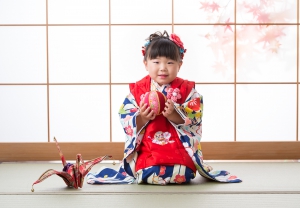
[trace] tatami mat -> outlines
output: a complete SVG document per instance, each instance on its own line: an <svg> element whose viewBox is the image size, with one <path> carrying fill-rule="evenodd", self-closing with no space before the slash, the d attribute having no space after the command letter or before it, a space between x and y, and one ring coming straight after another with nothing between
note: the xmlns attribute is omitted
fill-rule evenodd
<svg viewBox="0 0 300 208"><path fill-rule="evenodd" d="M0 195L0 202L1 208L19 208L23 207L38 208L53 208L57 207L72 208L122 208L126 207L133 208L139 207L144 208L188 208L186 207L199 208L299 208L300 197L298 195L266 194L268 195L256 194L250 195L245 194L231 195L207 195L189 195L179 194L171 195L166 193L164 194L138 195L118 195L114 194L106 195L87 195L83 196L77 195L44 195L40 196L36 195L12 195L6 196Z"/></svg>
<svg viewBox="0 0 300 208"><path fill-rule="evenodd" d="M0 176L1 180L0 189L0 207L64 207L61 205L76 207L138 207L139 202L144 207L182 207L188 204L199 207L272 207L300 207L300 162L215 162L209 163L216 170L227 170L241 178L244 182L233 184L221 183L210 181L198 175L190 184L184 185L169 185L165 186L149 185L139 185L135 184L127 185L90 185L85 182L82 189L78 189L68 188L60 177L54 175L42 182L34 186L35 192L31 192L32 183L37 180L42 173L48 169L62 170L62 165L59 163L4 163L0 164ZM119 164L113 165L109 163L94 165L92 172L96 171L102 166L108 166L117 169Z"/></svg>

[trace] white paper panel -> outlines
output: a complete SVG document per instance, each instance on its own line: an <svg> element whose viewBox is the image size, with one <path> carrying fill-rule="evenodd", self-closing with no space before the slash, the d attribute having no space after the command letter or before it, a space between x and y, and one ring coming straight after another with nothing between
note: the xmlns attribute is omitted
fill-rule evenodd
<svg viewBox="0 0 300 208"><path fill-rule="evenodd" d="M105 83L109 82L109 35L107 26L67 26L65 27L61 26L57 27L49 27L49 70L50 82L55 83Z"/></svg>
<svg viewBox="0 0 300 208"><path fill-rule="evenodd" d="M233 34L234 28L231 26L232 31L224 26L175 26L174 31L181 39L187 51L183 60L183 64L178 76L198 82L234 82L234 32Z"/></svg>
<svg viewBox="0 0 300 208"><path fill-rule="evenodd" d="M234 22L234 2L236 1L230 0L201 0L203 1L195 0L174 0L174 22L177 23L223 23L227 21Z"/></svg>
<svg viewBox="0 0 300 208"><path fill-rule="evenodd" d="M275 85L271 84L261 85L255 84L257 85L237 85L237 141L296 141L296 85L292 84L281 84Z"/></svg>
<svg viewBox="0 0 300 208"><path fill-rule="evenodd" d="M197 90L203 97L203 108L204 106L203 115L202 138L202 141L234 141L234 85L228 84L227 85L221 84L212 84L208 85L196 85Z"/></svg>
<svg viewBox="0 0 300 208"><path fill-rule="evenodd" d="M111 0L111 23L116 24L144 23L163 23L172 24L172 0L150 0L152 1L146 0Z"/></svg>
<svg viewBox="0 0 300 208"><path fill-rule="evenodd" d="M247 26L237 26L237 82L295 82L297 75L297 26L289 26L285 25L279 26Z"/></svg>
<svg viewBox="0 0 300 208"><path fill-rule="evenodd" d="M110 122L109 99L109 86L63 86L59 85L57 86L50 86L50 137L52 141L54 135L60 142L106 142L110 141Z"/></svg>
<svg viewBox="0 0 300 208"><path fill-rule="evenodd" d="M130 92L129 89L129 85L113 85L112 88L112 133L112 141L115 142L125 142L125 134L121 124L119 120L118 112L122 104L126 97Z"/></svg>
<svg viewBox="0 0 300 208"><path fill-rule="evenodd" d="M297 23L297 0L263 0L265 1L259 0L236 0L237 4L237 23Z"/></svg>
<svg viewBox="0 0 300 208"><path fill-rule="evenodd" d="M46 22L46 1L44 0L1 0L0 3L0 24L45 24Z"/></svg>
<svg viewBox="0 0 300 208"><path fill-rule="evenodd" d="M49 24L109 24L109 0L75 0L77 1L71 0L48 0L48 20Z"/></svg>
<svg viewBox="0 0 300 208"><path fill-rule="evenodd" d="M139 80L148 74L143 63L143 58L141 50L146 41L145 40L151 34L157 31L163 32L165 29L171 35L171 26L130 26L132 27L124 26L112 26L111 31L111 62L112 72L111 70L112 78L112 83L122 83L135 82Z"/></svg>
<svg viewBox="0 0 300 208"><path fill-rule="evenodd" d="M42 27L22 27L19 26L15 27L0 27L0 83L45 83L47 80L46 45L46 28L41 26Z"/></svg>
<svg viewBox="0 0 300 208"><path fill-rule="evenodd" d="M0 86L0 96L1 100L0 105L0 142L47 142L48 138L47 115L47 90L46 86Z"/></svg>

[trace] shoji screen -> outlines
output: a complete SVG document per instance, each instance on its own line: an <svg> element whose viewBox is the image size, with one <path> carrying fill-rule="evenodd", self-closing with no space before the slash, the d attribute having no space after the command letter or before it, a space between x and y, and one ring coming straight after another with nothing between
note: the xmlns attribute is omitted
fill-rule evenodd
<svg viewBox="0 0 300 208"><path fill-rule="evenodd" d="M89 153L94 146L122 153L124 138L124 132L118 120L118 110L129 90L128 84L136 81L147 75L142 60L141 47L150 33L166 30L170 33L174 32L180 36L187 50L179 76L196 82L196 88L204 97L203 138L204 155L211 159L280 158L277 153L290 154L281 158L291 158L300 157L298 133L299 79L299 2L295 0L278 1L274 0L107 0L0 0L0 153L0 159L9 160L15 156L4 157L8 152L19 151L23 147L35 149L51 146L49 152L39 153L45 156L53 149L52 137L56 137L58 141ZM225 152L218 154L225 148L230 148L233 156ZM35 159L34 152L30 158Z"/></svg>

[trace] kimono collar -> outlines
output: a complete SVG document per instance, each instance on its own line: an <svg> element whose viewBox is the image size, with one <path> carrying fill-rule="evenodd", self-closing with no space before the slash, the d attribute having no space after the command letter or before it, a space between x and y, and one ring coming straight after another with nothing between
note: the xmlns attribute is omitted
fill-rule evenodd
<svg viewBox="0 0 300 208"><path fill-rule="evenodd" d="M130 91L134 96L136 100L137 103L140 103L140 96L151 90L152 90L152 86L156 86L157 85L159 91L166 95L167 93L164 89L165 86L160 86L156 83L152 81L149 75L148 75L143 78L135 83L129 83ZM184 102L188 95L195 86L195 82L191 82L187 80L184 80L178 77L176 77L168 86L174 89L179 88L180 89L180 93L182 98L176 102L180 104Z"/></svg>
<svg viewBox="0 0 300 208"><path fill-rule="evenodd" d="M148 75L139 81L135 83L131 83L130 85L130 89L133 89L135 86L136 85L145 93L152 89L152 80L149 75ZM182 83L183 85L184 80L178 77L177 77L169 84L167 85L173 88L179 88ZM156 83L156 85L159 87L156 89L159 89L164 86L162 86L160 87L156 82L153 81L154 85Z"/></svg>
<svg viewBox="0 0 300 208"><path fill-rule="evenodd" d="M151 80L151 86L150 90L153 91L153 90L161 92L164 92L165 89L170 86L170 84L166 84L161 86L156 82L152 79Z"/></svg>
<svg viewBox="0 0 300 208"><path fill-rule="evenodd" d="M152 79L150 77L151 81L151 86L150 90L155 90L160 91L162 92L165 88L170 87L174 88L178 88L184 81L183 79L176 77L170 84L166 84L161 86L156 82Z"/></svg>

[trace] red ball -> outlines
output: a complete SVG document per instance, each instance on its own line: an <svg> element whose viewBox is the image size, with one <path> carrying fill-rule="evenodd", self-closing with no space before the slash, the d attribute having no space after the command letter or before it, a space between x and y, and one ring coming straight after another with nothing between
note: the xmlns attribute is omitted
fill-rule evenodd
<svg viewBox="0 0 300 208"><path fill-rule="evenodd" d="M146 104L153 110L156 115L160 115L162 111L163 111L165 107L165 103L167 99L166 98L164 94L158 91L151 91L146 93L144 99L143 99Z"/></svg>

